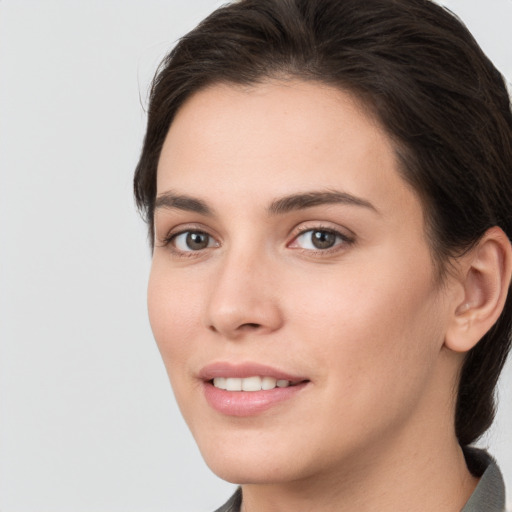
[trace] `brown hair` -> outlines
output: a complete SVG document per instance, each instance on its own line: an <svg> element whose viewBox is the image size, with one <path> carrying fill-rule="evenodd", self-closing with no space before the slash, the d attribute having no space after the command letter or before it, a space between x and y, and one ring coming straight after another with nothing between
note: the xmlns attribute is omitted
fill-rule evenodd
<svg viewBox="0 0 512 512"><path fill-rule="evenodd" d="M434 259L442 271L449 259L472 247L491 226L499 225L512 238L512 118L508 93L503 79L463 24L447 10L428 0L241 0L218 9L182 39L163 61L151 88L147 131L134 182L136 200L148 223L150 239L153 244L153 217L156 194L156 171L161 149L169 127L179 107L195 92L212 83L254 84L273 77L289 77L322 82L352 92L368 106L394 141L403 177L413 186L423 202ZM456 411L456 432L461 446L473 443L491 424L494 417L494 389L510 348L512 301L510 295L500 319L467 356L461 372Z"/></svg>

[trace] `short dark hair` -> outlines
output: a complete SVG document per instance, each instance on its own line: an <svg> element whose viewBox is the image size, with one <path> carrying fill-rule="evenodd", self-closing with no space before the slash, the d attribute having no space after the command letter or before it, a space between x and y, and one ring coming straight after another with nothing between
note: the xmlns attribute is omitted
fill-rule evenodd
<svg viewBox="0 0 512 512"><path fill-rule="evenodd" d="M443 274L448 260L472 248L490 227L500 225L510 240L512 233L512 119L509 97L504 79L483 52L465 26L448 10L428 0L241 0L220 8L179 41L160 66L151 88L147 129L140 160L136 168L134 185L136 202L147 222L152 246L157 165L164 140L177 110L195 92L214 83L256 84L270 78L296 78L329 84L354 94L376 117L393 141L402 176L417 192L422 202L434 261ZM492 423L495 411L494 390L509 351L512 322L512 300L509 295L499 320L466 357L461 373L456 408L455 430L461 446L471 444L484 433Z"/></svg>

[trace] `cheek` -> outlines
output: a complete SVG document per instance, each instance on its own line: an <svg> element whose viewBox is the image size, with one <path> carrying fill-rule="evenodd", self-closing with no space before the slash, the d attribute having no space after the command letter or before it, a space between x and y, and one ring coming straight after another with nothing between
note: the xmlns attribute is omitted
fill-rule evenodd
<svg viewBox="0 0 512 512"><path fill-rule="evenodd" d="M437 320L440 310L437 294L429 279L408 273L408 281L390 279L370 273L345 277L344 287L326 283L321 291L312 286L305 302L297 300L295 304L295 317L300 324L294 327L293 339L302 339L306 353L302 354L305 361L313 361L317 388L323 392L317 394L318 417L310 420L313 428L332 440L332 446L339 444L339 426L343 425L346 441L354 445L393 432L413 415L420 402L429 395L430 386L435 380L436 362L443 336L442 322Z"/></svg>
<svg viewBox="0 0 512 512"><path fill-rule="evenodd" d="M151 328L166 367L170 375L174 368L183 368L183 362L189 355L193 347L194 335L194 330L197 330L199 309L199 290L195 289L193 280L189 282L187 287L171 273L165 271L165 266L155 260L152 265L148 287L148 311Z"/></svg>
<svg viewBox="0 0 512 512"><path fill-rule="evenodd" d="M406 386L432 365L443 342L443 307L439 291L432 280L430 272L422 272L405 260L398 262L388 262L382 259L371 265L351 266L337 276L304 276L295 287L309 292L294 293L296 298L290 309L301 324L296 333L308 331L316 356L322 358L329 367L337 367L337 371L332 373L345 379L345 383L365 387L380 381L380 385L395 385L391 382L394 373L406 374L409 381ZM431 269L427 263L424 268Z"/></svg>

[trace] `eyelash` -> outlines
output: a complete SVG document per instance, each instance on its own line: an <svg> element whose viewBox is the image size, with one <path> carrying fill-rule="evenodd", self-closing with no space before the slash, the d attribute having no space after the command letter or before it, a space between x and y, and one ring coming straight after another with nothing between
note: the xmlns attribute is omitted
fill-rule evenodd
<svg viewBox="0 0 512 512"><path fill-rule="evenodd" d="M355 241L354 237L349 236L338 231L330 227L317 226L311 227L304 226L297 229L293 236L292 241L288 243L286 247L291 247L299 238L307 233L312 233L319 232L336 236L335 246L322 249L307 249L299 247L293 249L295 249L308 254L317 256L326 256L341 250L341 246L352 245ZM179 236L187 234L197 234L207 236L211 241L216 239L205 230L191 227L191 228L168 234L162 241L161 246L169 248L174 255L183 258L198 257L202 255L204 250L212 248L208 246L203 249L185 251L177 248L174 243ZM220 246L218 241L216 247Z"/></svg>
<svg viewBox="0 0 512 512"><path fill-rule="evenodd" d="M187 234L198 234L207 236L211 240L215 240L213 236L209 234L206 230L199 228L190 227L190 228L181 230L177 232L172 232L165 236L161 243L161 247L167 247L171 251L173 255L178 257L185 258L197 257L202 255L204 250L212 247L207 247L201 250L190 250L186 251L178 249L174 244L175 241L179 236Z"/></svg>
<svg viewBox="0 0 512 512"><path fill-rule="evenodd" d="M299 238L307 233L311 233L311 235L316 232L323 233L327 233L336 237L335 245L324 249L316 248L318 249L306 249L299 247L295 250L299 250L305 253L317 256L327 256L339 251L345 246L354 244L355 238L330 227L325 227L320 225L312 227L308 226L299 227L294 235L292 241L287 247L296 242Z"/></svg>

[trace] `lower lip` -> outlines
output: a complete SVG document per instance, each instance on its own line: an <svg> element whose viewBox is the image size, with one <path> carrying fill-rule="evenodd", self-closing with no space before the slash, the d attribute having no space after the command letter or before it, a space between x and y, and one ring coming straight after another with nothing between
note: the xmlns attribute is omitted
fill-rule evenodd
<svg viewBox="0 0 512 512"><path fill-rule="evenodd" d="M204 382L204 391L207 402L216 411L229 416L236 416L240 417L257 415L284 401L291 399L301 391L309 382L303 382L295 385L282 388L277 387L271 390L251 391L229 391L217 388L210 382Z"/></svg>

